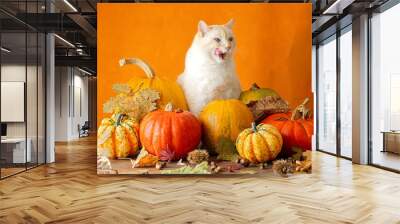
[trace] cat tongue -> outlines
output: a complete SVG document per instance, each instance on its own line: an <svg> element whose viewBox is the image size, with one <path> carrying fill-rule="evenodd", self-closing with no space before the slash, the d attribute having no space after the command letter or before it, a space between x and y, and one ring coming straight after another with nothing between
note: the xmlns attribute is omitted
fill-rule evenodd
<svg viewBox="0 0 400 224"><path fill-rule="evenodd" d="M215 54L222 59L224 59L225 55L225 53L218 48L215 49Z"/></svg>

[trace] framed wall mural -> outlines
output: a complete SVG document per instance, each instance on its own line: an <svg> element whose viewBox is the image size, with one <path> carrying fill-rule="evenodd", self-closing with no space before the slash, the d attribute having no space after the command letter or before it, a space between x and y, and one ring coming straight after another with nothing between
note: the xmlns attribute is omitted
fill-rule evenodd
<svg viewBox="0 0 400 224"><path fill-rule="evenodd" d="M313 134L311 78L311 4L261 4L214 3L114 4L100 3L98 7L98 101L97 168L99 174L220 174L254 174L272 171L283 176L311 171L311 138Z"/></svg>

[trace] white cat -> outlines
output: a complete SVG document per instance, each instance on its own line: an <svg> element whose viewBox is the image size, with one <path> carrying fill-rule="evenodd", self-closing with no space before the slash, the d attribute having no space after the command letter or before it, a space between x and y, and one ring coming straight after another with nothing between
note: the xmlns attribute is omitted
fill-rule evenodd
<svg viewBox="0 0 400 224"><path fill-rule="evenodd" d="M198 31L194 38L191 46L186 54L185 63L185 70L178 78L178 82L181 86L185 94L188 105L191 112L198 116L202 109L206 105L211 101L218 99L225 99L238 98L241 92L241 86L236 74L236 70L233 55L236 43L232 30L233 20L230 20L226 25L214 25L208 26L204 21L200 21L198 25Z"/></svg>

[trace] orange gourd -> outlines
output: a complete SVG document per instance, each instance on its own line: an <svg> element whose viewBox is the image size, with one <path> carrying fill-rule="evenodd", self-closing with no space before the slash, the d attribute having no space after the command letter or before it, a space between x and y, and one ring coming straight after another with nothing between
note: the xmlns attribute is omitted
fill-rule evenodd
<svg viewBox="0 0 400 224"><path fill-rule="evenodd" d="M283 142L282 137L277 128L272 125L268 124L260 124L256 126L253 121L252 127L244 130L240 133L236 141L236 148L238 152L241 157L246 159L253 163L261 163L274 160L277 157L281 150Z"/></svg>
<svg viewBox="0 0 400 224"><path fill-rule="evenodd" d="M311 150L311 141L313 133L313 120L306 117L305 106L308 102L308 99L307 99L291 113L280 113L271 115L264 119L261 123L274 125L280 132L283 138L283 148L284 154L289 156L293 153L292 149L295 147L300 148L304 150ZM300 117L297 115L301 115Z"/></svg>
<svg viewBox="0 0 400 224"><path fill-rule="evenodd" d="M146 115L141 122L140 127L140 139L142 144L146 149L150 153L157 156L162 160L177 160L186 157L189 152L193 150L199 145L201 138L201 125L199 121L192 113L178 109L179 110L172 110L172 104L167 104L165 110L160 110L152 112ZM171 157L165 159L161 157L167 157Z"/></svg>
<svg viewBox="0 0 400 224"><path fill-rule="evenodd" d="M135 155L139 149L139 134L138 136L139 127L138 123L124 114L113 114L112 117L103 119L98 129L97 136L97 145L98 155L107 157L113 159L117 157L120 158L124 158Z"/></svg>

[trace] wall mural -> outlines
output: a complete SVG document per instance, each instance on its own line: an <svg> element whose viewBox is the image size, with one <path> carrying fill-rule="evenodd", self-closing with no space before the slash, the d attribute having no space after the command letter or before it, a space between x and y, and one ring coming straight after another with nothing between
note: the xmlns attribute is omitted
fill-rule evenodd
<svg viewBox="0 0 400 224"><path fill-rule="evenodd" d="M311 78L311 4L247 4L217 3L111 4L98 4L98 104L97 169L99 174L251 174L271 172L282 176L311 171L311 139L313 134Z"/></svg>

